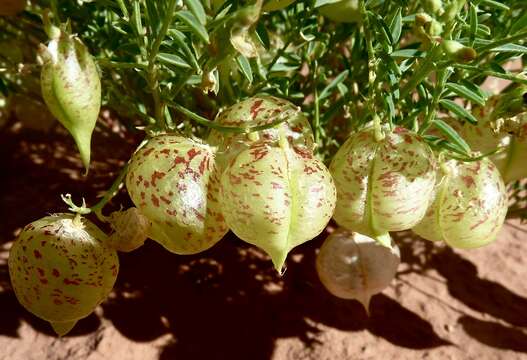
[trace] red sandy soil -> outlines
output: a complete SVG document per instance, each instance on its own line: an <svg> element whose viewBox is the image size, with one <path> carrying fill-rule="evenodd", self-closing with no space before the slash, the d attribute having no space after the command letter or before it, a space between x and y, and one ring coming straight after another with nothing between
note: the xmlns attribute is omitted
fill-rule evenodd
<svg viewBox="0 0 527 360"><path fill-rule="evenodd" d="M0 356L0 360L74 360L227 359L317 359L527 359L527 233L527 228L514 223L506 225L494 244L478 250L460 251L426 242L408 233L398 234L397 242L401 248L402 262L397 277L389 288L371 300L371 316L367 317L359 302L337 299L324 290L317 277L314 264L316 253L326 234L295 249L289 257L287 273L281 277L276 274L268 258L260 251L229 235L210 251L194 256L175 256L151 241L132 253L120 254L121 269L114 293L92 315L81 321L69 335L61 339L54 336L49 325L26 311L19 305L10 287L7 266L8 249L22 226L49 213L67 211L58 195L70 192L78 202L83 195L91 205L109 185L142 136L123 129L116 122L104 121L94 139L94 163L87 178L81 176L81 165L69 136L58 126L46 132L27 129L23 124L11 122L0 131L0 154L2 169L0 180ZM129 205L129 200L123 190L110 206Z"/></svg>

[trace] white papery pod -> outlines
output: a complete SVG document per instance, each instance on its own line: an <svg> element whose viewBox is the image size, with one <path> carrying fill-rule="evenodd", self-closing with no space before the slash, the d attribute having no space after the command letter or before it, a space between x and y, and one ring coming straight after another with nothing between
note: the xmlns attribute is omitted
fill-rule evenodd
<svg viewBox="0 0 527 360"><path fill-rule="evenodd" d="M361 234L349 231L343 228L339 228L326 239L317 255L316 266L319 277L322 283L330 293L341 298L358 300L369 312L369 303L372 296L379 293L389 285L395 276L400 260L400 252L398 247L394 244L390 247L383 246L373 239Z"/></svg>

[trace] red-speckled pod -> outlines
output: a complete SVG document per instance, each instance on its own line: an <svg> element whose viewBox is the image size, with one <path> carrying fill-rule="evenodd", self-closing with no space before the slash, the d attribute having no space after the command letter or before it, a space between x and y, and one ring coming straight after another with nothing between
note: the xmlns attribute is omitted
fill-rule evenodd
<svg viewBox="0 0 527 360"><path fill-rule="evenodd" d="M308 151L264 143L257 143L237 155L226 169L221 178L221 193L223 214L230 229L240 238L265 250L271 257L276 269L281 271L288 253L294 247L312 239L322 232L333 214L336 198L336 191L331 176L325 166Z"/></svg>
<svg viewBox="0 0 527 360"><path fill-rule="evenodd" d="M106 246L107 236L92 223L73 214L57 214L52 216L48 216L31 223L24 228L11 248L8 263L12 286L19 302L29 311L39 317L50 322L57 334L64 335L71 330L77 321L89 315L99 303L105 299L113 287L117 276L119 265L116 252Z"/></svg>
<svg viewBox="0 0 527 360"><path fill-rule="evenodd" d="M439 177L434 200L423 219L413 230L417 234L426 239L433 241L444 241L452 247L461 248L473 248L482 246L494 241L504 221L508 209L506 189L499 172L494 164L488 158L472 162L462 162L451 160L444 164L445 173Z"/></svg>
<svg viewBox="0 0 527 360"><path fill-rule="evenodd" d="M314 148L313 132L307 119L297 106L286 100L270 96L255 96L235 104L219 114L215 121L220 125L228 127L251 127L267 125L282 119L287 119L282 124L272 127L252 134L242 134L231 132L222 132L212 129L207 140L209 144L218 147L219 159L223 169L237 153L245 149L256 140L273 141L278 141L282 133L287 138L291 145L304 147L310 150Z"/></svg>
<svg viewBox="0 0 527 360"><path fill-rule="evenodd" d="M435 181L435 158L430 148L415 134L403 128L396 128L392 133L387 133L384 139L378 142L375 140L373 128L367 128L351 136L339 150L331 162L330 169L336 184L338 197L334 218L338 224L350 230L355 231L371 236L376 236L387 232L409 229L418 223L424 215L431 199Z"/></svg>
<svg viewBox="0 0 527 360"><path fill-rule="evenodd" d="M152 225L148 233L149 237L164 246L167 250L179 254L195 254L210 248L224 236L228 230L220 211L219 194L219 177L215 164L214 154L209 146L193 140L176 135L167 134L155 137L132 156L126 180L126 184L130 197L141 213L151 221Z"/></svg>
<svg viewBox="0 0 527 360"><path fill-rule="evenodd" d="M389 285L395 276L400 260L399 248L395 245L391 247L382 246L375 240L364 235L339 228L327 238L323 244L317 257L316 266L320 280L330 293L338 297L346 299L355 299L361 302L367 311L371 296L380 292Z"/></svg>

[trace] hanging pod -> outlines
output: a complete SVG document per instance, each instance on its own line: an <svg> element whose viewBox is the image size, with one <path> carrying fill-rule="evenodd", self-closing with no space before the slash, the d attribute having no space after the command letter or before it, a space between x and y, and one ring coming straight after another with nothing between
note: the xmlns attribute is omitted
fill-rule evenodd
<svg viewBox="0 0 527 360"><path fill-rule="evenodd" d="M147 235L170 251L179 254L195 254L210 248L226 234L228 230L220 210L219 195L219 176L215 162L215 156L210 146L178 135L168 134L155 137L133 155L130 162L126 180L126 186L129 194L136 207L152 223Z"/></svg>
<svg viewBox="0 0 527 360"><path fill-rule="evenodd" d="M78 38L61 30L58 35L50 41L47 47L42 49L42 56L44 62L41 73L41 89L43 97L50 111L68 130L76 142L84 166L87 171L89 167L91 148L91 138L99 113L101 105L101 84L99 74L94 61L87 48Z"/></svg>
<svg viewBox="0 0 527 360"><path fill-rule="evenodd" d="M221 180L221 196L222 210L229 228L241 239L261 248L269 254L277 271L281 271L289 251L296 246L314 238L322 232L332 216L336 199L336 192L332 178L325 166L305 149L289 147L286 140L277 145L265 142L253 144L247 149L237 154L223 173Z"/></svg>
<svg viewBox="0 0 527 360"><path fill-rule="evenodd" d="M389 285L395 276L400 260L400 250L394 243L389 247L383 246L373 239L358 233L339 228L326 239L319 251L316 261L316 267L320 280L327 290L335 296L346 299L357 299L369 313L369 303L372 296L380 292Z"/></svg>
<svg viewBox="0 0 527 360"><path fill-rule="evenodd" d="M297 106L286 100L270 96L262 95L252 97L242 101L228 108L219 114L215 121L218 125L235 128L249 128L260 127L280 122L278 125L265 129L248 133L237 133L212 129L207 140L210 145L218 147L218 163L223 169L237 153L247 148L250 144L261 140L270 141L278 141L282 133L291 145L304 147L310 151L314 150L314 139L312 130L308 120Z"/></svg>
<svg viewBox="0 0 527 360"><path fill-rule="evenodd" d="M389 247L390 239L385 237L388 231L397 231L409 229L418 223L423 217L431 199L435 181L435 157L428 145L417 135L403 128L397 128L392 132L386 133L384 138L376 141L374 128L367 128L352 135L341 147L331 162L330 170L336 185L338 195L334 218L339 225L353 231L377 238ZM384 241L380 236L384 234Z"/></svg>
<svg viewBox="0 0 527 360"><path fill-rule="evenodd" d="M61 336L69 332L79 320L89 315L99 303L106 299L114 284L117 276L119 265L116 251L106 246L107 236L92 223L78 215L68 214L54 214L31 223L24 228L14 243L10 251L8 263L11 282L18 301L31 313L51 323L56 333Z"/></svg>
<svg viewBox="0 0 527 360"><path fill-rule="evenodd" d="M504 222L508 207L506 189L497 167L489 160L485 158L479 161L467 162L450 160L442 164L435 191L435 198L422 221L413 228L414 232L425 239L433 241L445 241L448 245L458 248L474 248L483 246L495 240L497 234Z"/></svg>

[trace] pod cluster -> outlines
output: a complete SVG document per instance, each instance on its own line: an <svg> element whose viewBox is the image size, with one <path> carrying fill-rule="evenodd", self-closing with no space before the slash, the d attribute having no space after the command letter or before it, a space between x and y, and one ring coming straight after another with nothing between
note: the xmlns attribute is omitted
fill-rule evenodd
<svg viewBox="0 0 527 360"><path fill-rule="evenodd" d="M281 270L289 251L296 246L312 239L322 232L332 216L336 198L336 190L328 170L313 154L313 135L307 120L296 106L284 100L260 95L239 103L221 113L215 121L223 131L212 130L207 144L170 134L162 135L152 139L132 157L126 182L129 194L137 208L152 224L147 235L174 253L191 254L206 250L219 241L230 228L241 239L262 248L269 254L277 270ZM259 129L248 133L240 132L239 129Z"/></svg>

